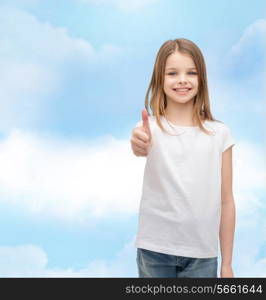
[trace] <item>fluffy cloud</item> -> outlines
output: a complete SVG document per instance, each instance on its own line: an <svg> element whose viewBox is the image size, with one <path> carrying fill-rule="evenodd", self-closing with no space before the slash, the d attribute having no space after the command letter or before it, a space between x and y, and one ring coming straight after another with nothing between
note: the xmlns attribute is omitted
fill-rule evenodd
<svg viewBox="0 0 266 300"><path fill-rule="evenodd" d="M46 253L40 248L33 245L21 245L13 247L4 246L0 246L0 271L1 277L31 276L33 274L40 274L43 270L47 264L48 260Z"/></svg>
<svg viewBox="0 0 266 300"><path fill-rule="evenodd" d="M136 258L136 249L134 246L134 239L132 239L119 251L115 257L107 261L106 259L98 259L90 262L82 268L78 269L68 268L64 268L48 267L48 255L41 247L34 245L20 245L11 247L5 246L0 246L0 269L1 277L104 277L109 278L122 277L138 277ZM266 265L266 258L257 258L258 246L262 246L261 244L257 244L250 248L247 248L246 245L238 243L240 246L244 246L248 252L237 249L233 265L235 277L266 277L265 269Z"/></svg>
<svg viewBox="0 0 266 300"><path fill-rule="evenodd" d="M23 59L33 61L37 60L46 63L63 62L74 57L84 59L93 59L94 51L91 45L86 40L75 38L71 38L68 34L67 29L63 27L56 27L47 22L40 22L36 17L25 11L13 7L1 6L0 23L1 42L2 46L0 52L1 58L12 57L10 58ZM14 20L16 20L16 24L20 26L14 26Z"/></svg>
<svg viewBox="0 0 266 300"><path fill-rule="evenodd" d="M112 216L128 215L137 213L141 192L142 177L145 159L134 157L128 140L117 140L110 136L107 136L89 143L78 140L70 142L49 137L42 137L16 130L5 140L0 143L0 162L2 171L0 175L0 199L14 205L14 209L19 209L40 217L52 217L77 224L89 224L92 217L102 218ZM234 176L234 193L237 211L237 217L234 256L235 275L239 277L264 277L265 256L262 252L266 244L265 238L266 227L263 198L265 186L264 151L257 145L252 143L237 141L233 154ZM117 261L109 262L103 260L91 262L88 266L81 270L77 271L71 269L61 270L46 270L47 256L40 250L36 256L39 262L36 267L39 271L33 275L44 274L48 276L98 276L102 277L129 276L125 268L121 270L122 262L116 270ZM132 253L133 246L129 245L128 251ZM131 253L131 260L136 258ZM24 274L30 274L23 270ZM242 248L248 250L243 252Z"/></svg>
<svg viewBox="0 0 266 300"><path fill-rule="evenodd" d="M58 268L48 268L48 257L45 251L41 248L35 245L21 245L12 247L0 246L0 271L1 277L137 277L136 260L136 250L133 246L133 241L131 241L125 245L113 259L109 261L103 259L90 262L87 266L79 270L75 270L71 268L62 269Z"/></svg>
<svg viewBox="0 0 266 300"><path fill-rule="evenodd" d="M261 211L254 211L254 209L249 213L244 214L244 215L237 211L237 224L234 247L233 256L233 265L236 277L266 277L266 255L265 251L266 247L266 233L265 210L265 204L264 207ZM265 195L264 191L262 198Z"/></svg>
<svg viewBox="0 0 266 300"><path fill-rule="evenodd" d="M109 135L91 144L80 141L60 141L55 138L39 137L35 135L16 130L5 140L0 143L0 162L1 166L0 181L0 201L6 201L13 202L16 207L25 208L35 214L47 214L59 218L75 221L89 221L90 216L102 217L117 214L133 214L137 212L140 190L144 159L135 157L131 152L129 140L123 141L117 140Z"/></svg>
<svg viewBox="0 0 266 300"><path fill-rule="evenodd" d="M262 193L265 191L266 173L264 166L265 166L265 150L259 145L250 142L244 141L239 141L235 147L234 152L234 172L233 176L234 178L234 188L237 202L236 200L237 207L243 214L252 212L261 208L262 199L259 198L256 192L260 192Z"/></svg>
<svg viewBox="0 0 266 300"><path fill-rule="evenodd" d="M266 46L264 42L265 42L266 30L266 19L258 19L252 24L246 28L243 34L236 44L233 45L231 50L234 54L239 56L242 52L246 52L246 53L253 49L252 54L258 54L253 52L256 48L260 48L259 49L263 55ZM258 46L259 43L259 47Z"/></svg>
<svg viewBox="0 0 266 300"><path fill-rule="evenodd" d="M142 172L144 165L144 159L134 157L131 152L129 142L108 136L90 143L78 140L65 141L54 137L43 137L21 130L13 130L0 144L0 201L8 201L14 205L14 209L22 209L39 216L49 216L73 222L89 223L91 217L103 217L136 213L140 196ZM87 41L70 37L66 29L55 27L46 22L41 23L33 16L23 11L1 7L0 18L0 40L1 44L0 55L1 64L0 77L1 114L0 129L7 131L11 128L17 127L41 118L41 102L47 93L52 93L61 83L64 65L73 62L79 64L92 64L116 55L122 50L112 45L104 45L97 53ZM265 221L262 217L263 208L262 195L265 191L264 151L256 144L239 141L234 150L234 191L238 214L238 235L237 246L241 254L236 253L236 260L239 266L237 275L265 276L265 258L262 254L258 260L259 250L266 246L262 238L265 234ZM30 274L52 276L98 276L114 276L128 273L124 271L113 271L117 262L95 261L80 271L47 269L47 255L43 250L35 246L20 246L16 248L1 247L0 257L7 257L11 260L19 262L28 261L31 270L20 269L17 274ZM226 66L235 70L244 65L246 70L253 70L242 63L257 59L263 53L255 49L264 49L262 43L265 36L265 21L259 20L250 26L239 40L232 48ZM231 96L230 101L225 107L236 103L233 98L237 99L241 93L245 94L246 90L236 85L236 94L232 95L232 89L227 84L217 93L221 95L221 103L225 102L226 93ZM113 1L112 4L120 7L128 5L128 1ZM5 265L5 274L15 274L16 265L9 270ZM255 234L260 226L264 229L263 234ZM12 20L16 20L21 26L13 26ZM242 108L246 110L243 101L239 101ZM141 5L137 0L134 5ZM241 251L248 248L248 253ZM26 251L32 255L27 256Z"/></svg>
<svg viewBox="0 0 266 300"><path fill-rule="evenodd" d="M55 216L74 220L79 217L89 218L90 215L101 217L116 214L132 214L136 213L141 190L142 179L144 168L145 158L135 157L132 152L129 140L118 140L109 135L89 143L79 140L71 141L61 140L51 137L40 137L32 133L28 133L15 129L9 137L0 143L0 162L1 166L0 181L1 201L13 201L15 205L22 205L35 213L47 213ZM246 142L237 141L234 151L234 187L237 204L242 213L249 212L260 208L260 203L255 192L264 190L265 172L263 165L263 150L254 144Z"/></svg>
<svg viewBox="0 0 266 300"><path fill-rule="evenodd" d="M265 251L266 245L266 224L265 215L266 207L265 203L266 181L265 158L265 150L258 144L245 141L239 141L235 147L233 155L234 165L233 173L234 183L234 196L236 207L236 226L234 247L233 256L233 266L236 277L266 277L266 255Z"/></svg>
<svg viewBox="0 0 266 300"><path fill-rule="evenodd" d="M12 7L0 5L0 62L1 66L0 73L0 97L1 101L0 122L0 131L7 132L13 127L28 128L33 127L36 122L41 122L44 117L45 106L53 97L60 90L64 88L65 81L70 77L72 82L75 81L75 72L80 73L80 70L85 70L93 72L93 68L112 60L122 54L124 50L114 45L108 44L103 44L99 50L95 50L88 41L80 38L74 38L70 37L66 28L54 26L47 22L40 22L36 17L25 11Z"/></svg>
<svg viewBox="0 0 266 300"><path fill-rule="evenodd" d="M210 71L209 81L210 83L210 93L214 102L215 107L218 112L222 113L227 117L229 112L236 114L240 117L244 118L252 119L253 116L257 122L259 118L264 120L265 108L265 88L264 79L266 75L266 62L265 58L266 48L266 19L258 19L243 30L242 34L223 56L219 58L215 56L211 53L207 53L207 59L209 56L211 60L209 72Z"/></svg>
<svg viewBox="0 0 266 300"><path fill-rule="evenodd" d="M236 43L232 46L230 50L224 58L223 67L225 71L225 75L231 75L232 77L236 77L237 80L246 79L250 80L251 76L255 76L255 78L265 76L266 68L265 52L266 52L266 19L258 19L253 23L245 29L242 35Z"/></svg>

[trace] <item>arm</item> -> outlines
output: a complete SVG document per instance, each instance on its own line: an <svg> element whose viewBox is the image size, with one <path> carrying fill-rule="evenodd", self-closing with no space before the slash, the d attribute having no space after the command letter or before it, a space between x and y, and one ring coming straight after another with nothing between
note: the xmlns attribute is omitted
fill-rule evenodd
<svg viewBox="0 0 266 300"><path fill-rule="evenodd" d="M234 239L235 223L235 207L233 194L232 187L232 150L232 146L222 153L222 175L221 198L221 213L220 234L219 232L220 240L220 245L222 261L221 264L221 271L220 273L221 277L233 277L232 263L233 243Z"/></svg>

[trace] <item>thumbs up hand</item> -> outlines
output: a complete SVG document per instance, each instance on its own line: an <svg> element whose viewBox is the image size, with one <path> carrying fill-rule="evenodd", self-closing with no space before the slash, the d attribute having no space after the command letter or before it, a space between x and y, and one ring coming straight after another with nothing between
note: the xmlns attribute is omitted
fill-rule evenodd
<svg viewBox="0 0 266 300"><path fill-rule="evenodd" d="M131 147L133 151L133 153L137 156L146 156L149 154L152 144L152 136L150 127L149 122L148 114L145 108L142 111L142 126L134 128L132 132L131 143Z"/></svg>

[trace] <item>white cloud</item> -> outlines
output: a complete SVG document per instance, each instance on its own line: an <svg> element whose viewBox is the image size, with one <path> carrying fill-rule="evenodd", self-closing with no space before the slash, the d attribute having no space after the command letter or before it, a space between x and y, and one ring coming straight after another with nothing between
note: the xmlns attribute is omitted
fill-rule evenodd
<svg viewBox="0 0 266 300"><path fill-rule="evenodd" d="M90 144L79 141L61 141L55 138L41 137L15 130L8 139L0 144L0 163L2 170L0 174L0 201L11 201L19 209L24 209L31 212L37 216L50 216L63 219L78 224L89 223L91 217L97 217L102 218L107 216L136 214L139 204L143 170L145 159L134 157L128 141L120 141L108 136L99 139ZM233 153L234 175L234 193L237 210L237 222L233 264L236 277L265 277L265 255L259 254L265 247L266 224L263 215L265 205L259 195L265 194L265 184L264 151L258 146L251 143L238 141ZM132 240L112 261L95 260L79 270L69 268L65 269L47 268L47 256L43 250L38 248L37 253L29 254L36 249L20 250L3 248L0 252L5 250L17 255L23 256L25 251L34 258L33 263L26 263L32 268L4 269L6 276L24 276L73 277L129 277L134 276L135 262L135 251ZM13 261L27 261L27 259L14 258Z"/></svg>
<svg viewBox="0 0 266 300"><path fill-rule="evenodd" d="M1 7L0 23L1 43L5 46L1 48L0 53L1 57L9 56L23 59L26 58L34 61L37 59L41 62L45 61L46 62L60 62L73 57L87 59L93 58L94 51L91 45L85 40L77 38L71 38L68 33L66 28L62 27L56 27L47 22L40 22L36 17L25 11L18 9L5 6L6 7ZM19 27L15 25L19 23Z"/></svg>
<svg viewBox="0 0 266 300"><path fill-rule="evenodd" d="M243 34L236 44L233 45L231 50L234 54L239 55L245 49L253 49L259 45L261 48L265 50L266 24L266 19L258 19L253 23L245 29Z"/></svg>
<svg viewBox="0 0 266 300"><path fill-rule="evenodd" d="M236 141L237 143L233 151L233 162L234 196L236 207L236 225L233 258L233 264L234 272L236 277L266 277L266 255L265 251L266 245L266 223L265 214L266 208L265 201L266 183L265 156L265 150L260 145L246 141Z"/></svg>
<svg viewBox="0 0 266 300"><path fill-rule="evenodd" d="M250 81L252 76L256 78L259 76L265 76L266 72L266 62L265 58L266 48L266 19L259 19L247 27L244 31L242 35L231 48L228 52L225 57L222 65L225 70L227 69L233 73L233 75L240 79L242 78Z"/></svg>
<svg viewBox="0 0 266 300"><path fill-rule="evenodd" d="M133 0L135 1L127 0L77 0L80 1L83 3L87 3L97 5L109 5L114 7L123 11L129 12L140 11L146 7L147 7L154 4L160 0Z"/></svg>
<svg viewBox="0 0 266 300"><path fill-rule="evenodd" d="M59 79L54 72L53 72L46 66L41 64L28 62L14 62L5 60L1 63L0 76L0 99L1 104L0 119L0 131L7 132L13 127L17 125L18 126L26 127L34 122L41 119L42 111L41 112L42 105L42 101L44 101L45 97L49 96L59 84Z"/></svg>
<svg viewBox="0 0 266 300"><path fill-rule="evenodd" d="M19 130L14 130L7 140L0 142L0 163L1 167L0 180L0 201L6 201L13 202L15 206L29 210L34 214L47 215L75 222L89 222L90 216L101 217L117 214L135 214L138 208L138 201L140 197L141 181L143 169L144 158L137 158L132 154L129 141L119 141L109 135L91 144L80 141L65 141L54 138L37 137L36 135L23 132Z"/></svg>
<svg viewBox="0 0 266 300"><path fill-rule="evenodd" d="M32 133L14 130L7 139L0 141L0 163L2 172L0 174L0 201L13 201L14 205L23 207L37 214L47 214L56 217L74 221L78 218L89 221L90 216L103 217L115 214L133 214L137 212L140 197L145 158L135 157L132 152L129 140L118 140L109 135L90 142L75 140L71 141L61 140L55 137L40 137ZM237 208L244 214L254 210L261 209L261 202L255 193L265 191L265 174L263 149L252 143L238 141L233 153L234 165L234 190Z"/></svg>
<svg viewBox="0 0 266 300"><path fill-rule="evenodd" d="M43 63L48 64L50 68L56 63L55 69L61 65L73 60L77 63L89 65L101 62L102 57L110 60L122 53L123 49L115 45L106 43L101 46L99 50L95 50L91 44L85 39L70 36L67 28L54 26L47 21L41 22L33 15L23 10L12 7L4 6L0 6L0 40L1 44L0 53L0 59L12 58L17 62L26 60L26 61Z"/></svg>
<svg viewBox="0 0 266 300"><path fill-rule="evenodd" d="M37 274L43 271L43 270L47 264L48 260L46 253L40 248L33 245L21 245L19 246L10 247L6 246L0 246L0 271L1 277L16 276L31 276L31 274Z"/></svg>
<svg viewBox="0 0 266 300"><path fill-rule="evenodd" d="M249 213L253 211L260 210L262 203L262 199L258 199L257 192L264 192L266 187L265 184L266 180L265 159L265 149L261 148L259 144L257 145L253 143L245 141L238 141L233 152L234 166L233 172L234 188L237 208L243 213Z"/></svg>
<svg viewBox="0 0 266 300"><path fill-rule="evenodd" d="M235 242L233 254L233 264L235 272L235 276L240 277L266 277L266 255L265 251L266 247L266 231L265 214L257 210L256 212L252 212L249 214L244 215L246 216L241 215L241 221L238 222L237 231L235 237ZM248 218L247 222L246 223L245 218Z"/></svg>
<svg viewBox="0 0 266 300"><path fill-rule="evenodd" d="M243 30L242 34L224 55L218 58L211 53L207 53L206 58L210 60L209 78L211 99L215 102L213 104L219 113L224 113L227 118L228 112L249 118L257 121L257 118L264 118L266 105L265 104L265 88L264 79L266 75L266 19L258 19Z"/></svg>
<svg viewBox="0 0 266 300"><path fill-rule="evenodd" d="M124 246L115 257L109 260L104 259L97 259L90 262L82 268L78 269L68 268L64 268L48 267L48 255L41 247L34 245L22 245L10 247L4 246L0 246L0 273L2 278L5 277L99 277L103 278L128 277L138 277L136 257L136 252L137 250L134 245L135 236L133 239L126 244ZM249 247L244 243L238 242L237 253L234 253L233 267L235 277L266 277L265 269L266 263L266 258L256 258L258 251L263 244L253 237L252 242L256 242L253 246ZM218 265L218 277L220 270L220 264ZM246 249L246 251L241 250Z"/></svg>
<svg viewBox="0 0 266 300"><path fill-rule="evenodd" d="M73 66L92 71L94 67L111 61L123 54L125 50L115 45L109 44L104 44L96 51L89 42L81 38L71 38L66 28L53 26L48 22L41 22L34 16L27 12L14 7L0 6L0 62L1 66L0 73L0 101L1 105L0 118L0 131L7 132L13 127L28 128L33 127L36 121L41 122L44 117L44 107L56 92L64 87L64 80L70 76L75 80L75 72Z"/></svg>
<svg viewBox="0 0 266 300"><path fill-rule="evenodd" d="M86 266L79 270L75 270L72 268L59 269L61 268L48 268L48 257L45 251L41 248L35 245L21 245L13 247L0 246L0 273L2 278L5 277L111 277L137 277L136 256L136 249L133 245L133 241L128 242L114 258L107 262L105 259L92 261Z"/></svg>

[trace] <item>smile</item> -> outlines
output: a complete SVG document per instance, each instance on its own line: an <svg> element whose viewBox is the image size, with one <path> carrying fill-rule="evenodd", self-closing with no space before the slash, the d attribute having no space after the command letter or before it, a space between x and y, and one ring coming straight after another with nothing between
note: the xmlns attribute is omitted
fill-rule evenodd
<svg viewBox="0 0 266 300"><path fill-rule="evenodd" d="M183 89L172 89L177 93L183 95L183 94L187 94L191 89L190 88L187 88Z"/></svg>

